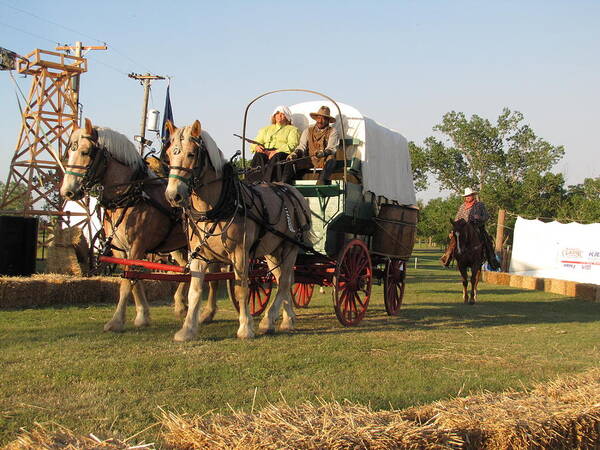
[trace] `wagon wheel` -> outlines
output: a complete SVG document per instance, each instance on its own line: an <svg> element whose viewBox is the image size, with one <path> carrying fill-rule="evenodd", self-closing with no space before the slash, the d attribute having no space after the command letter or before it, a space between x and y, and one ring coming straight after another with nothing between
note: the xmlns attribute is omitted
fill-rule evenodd
<svg viewBox="0 0 600 450"><path fill-rule="evenodd" d="M333 298L336 316L343 326L356 326L364 317L369 303L372 281L372 265L370 255L364 242L355 238L348 243L342 252L337 265L333 283L334 287Z"/></svg>
<svg viewBox="0 0 600 450"><path fill-rule="evenodd" d="M293 301L295 306L299 308L307 308L311 300L313 293L315 284L310 283L294 283L291 290L292 294Z"/></svg>
<svg viewBox="0 0 600 450"><path fill-rule="evenodd" d="M248 283L249 300L250 312L253 317L261 314L265 309L269 301L274 280L274 276L268 270L266 262L264 258L260 258L251 260L249 267L249 271L257 270L263 268L268 271L265 275L256 277L249 278ZM227 280L228 290L230 298L235 308L239 313L239 303L235 297L234 280ZM234 269L230 266L231 271Z"/></svg>
<svg viewBox="0 0 600 450"><path fill-rule="evenodd" d="M391 316L399 314L402 303L405 288L406 266L405 262L396 258L391 258L386 263L384 281L384 301L387 314Z"/></svg>

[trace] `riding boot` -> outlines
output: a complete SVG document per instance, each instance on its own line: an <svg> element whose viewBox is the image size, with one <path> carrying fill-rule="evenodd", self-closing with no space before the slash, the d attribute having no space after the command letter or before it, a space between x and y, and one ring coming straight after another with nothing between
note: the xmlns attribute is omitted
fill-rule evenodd
<svg viewBox="0 0 600 450"><path fill-rule="evenodd" d="M440 261L445 267L449 267L452 261L455 248L456 248L456 239L453 232L452 234L451 232L450 241L446 250L444 254L440 259Z"/></svg>
<svg viewBox="0 0 600 450"><path fill-rule="evenodd" d="M480 233L481 237L484 243L484 247L487 261L490 267L494 271L500 269L500 264L496 256L494 246L491 238L484 227L480 227Z"/></svg>

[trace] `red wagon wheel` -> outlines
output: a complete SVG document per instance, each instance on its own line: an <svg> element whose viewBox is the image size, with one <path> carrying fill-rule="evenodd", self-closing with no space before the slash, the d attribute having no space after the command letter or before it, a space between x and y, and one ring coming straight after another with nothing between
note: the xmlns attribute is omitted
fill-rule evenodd
<svg viewBox="0 0 600 450"><path fill-rule="evenodd" d="M307 308L311 300L313 293L315 285L311 283L294 283L291 290L292 292L292 298L295 306L299 308Z"/></svg>
<svg viewBox="0 0 600 450"><path fill-rule="evenodd" d="M404 294L406 271L406 265L404 261L396 258L391 258L386 263L384 281L384 301L387 314L392 316L399 314Z"/></svg>
<svg viewBox="0 0 600 450"><path fill-rule="evenodd" d="M334 287L333 298L336 316L343 326L356 326L364 317L369 303L372 281L372 265L369 252L364 242L355 238L348 243L342 252L338 262L333 283Z"/></svg>
<svg viewBox="0 0 600 450"><path fill-rule="evenodd" d="M267 264L264 258L261 258L250 261L249 271L263 269L267 272L264 276L249 277L248 288L250 312L253 317L259 315L265 310L270 298L274 280L274 276L268 270ZM230 298L235 308L239 313L239 304L235 296L234 280L227 280L228 290Z"/></svg>

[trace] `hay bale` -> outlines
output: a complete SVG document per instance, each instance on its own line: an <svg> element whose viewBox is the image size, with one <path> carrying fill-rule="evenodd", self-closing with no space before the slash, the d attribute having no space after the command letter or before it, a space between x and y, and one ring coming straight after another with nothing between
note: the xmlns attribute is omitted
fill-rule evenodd
<svg viewBox="0 0 600 450"><path fill-rule="evenodd" d="M576 288L578 283L577 282L569 281L565 281L565 293L564 295L571 297L575 297L576 295Z"/></svg>
<svg viewBox="0 0 600 450"><path fill-rule="evenodd" d="M576 288L576 297L586 300L594 301L598 301L597 296L598 286L593 284L579 283Z"/></svg>
<svg viewBox="0 0 600 450"><path fill-rule="evenodd" d="M85 449L102 450L131 449L132 445L113 438L106 440L102 440L92 434L88 436L78 436L70 430L55 423L43 424L36 423L31 431L22 428L20 434L16 440L3 447L7 450L61 449ZM155 448L151 444L148 448Z"/></svg>
<svg viewBox="0 0 600 450"><path fill-rule="evenodd" d="M510 275L509 282L509 286L517 288L521 288L523 280L522 279L523 277L519 275L511 274Z"/></svg>
<svg viewBox="0 0 600 450"><path fill-rule="evenodd" d="M75 305L99 303L112 303L117 301L119 294L119 286L122 279L115 277L77 277L61 274L39 274L32 277L0 277L0 308L25 308L58 305ZM170 303L177 287L176 283L163 282L155 280L145 280L144 287L148 301L154 303Z"/></svg>
<svg viewBox="0 0 600 450"><path fill-rule="evenodd" d="M522 276L521 285L521 287L525 289L538 290L543 290L544 284L544 283L543 279L531 276Z"/></svg>
<svg viewBox="0 0 600 450"><path fill-rule="evenodd" d="M452 432L437 429L429 424L416 425L411 421L400 419L398 411L373 411L368 407L347 402L343 403L321 401L316 404L307 402L295 407L270 405L255 414L236 412L231 415L206 415L189 418L172 413L163 413L162 424L164 428L163 436L169 448L192 449L208 448L251 449L327 449L360 448L385 449L390 448L415 448L438 449L458 447L464 442Z"/></svg>
<svg viewBox="0 0 600 450"><path fill-rule="evenodd" d="M58 224L54 230L54 236L50 246L48 248L47 267L47 271L51 273L59 273L80 276L86 273L89 263L89 246L82 230L77 227L70 227L63 229Z"/></svg>
<svg viewBox="0 0 600 450"><path fill-rule="evenodd" d="M510 274L505 272L497 272L497 283L495 284L501 285L508 286L510 281Z"/></svg>
<svg viewBox="0 0 600 450"><path fill-rule="evenodd" d="M369 407L347 402L307 402L293 407L287 404L270 405L255 414L233 411L232 415L212 414L189 416L162 411L162 435L166 448L183 449L215 448L244 449L341 449L358 448L381 449L444 449L451 448L474 449L549 449L600 448L600 369L596 368L575 376L564 377L552 382L539 384L529 391L521 392L487 393L437 402L428 405L400 410L374 411ZM37 424L33 431L22 430L17 439L8 445L7 449L67 448L114 449L128 448L124 443L115 439L101 440L92 435L81 437L58 425L46 426Z"/></svg>
<svg viewBox="0 0 600 450"><path fill-rule="evenodd" d="M600 369L593 369L576 377L566 377L552 383L540 384L528 392L489 393L434 403L401 411L372 411L369 407L348 403L307 403L294 407L287 405L270 405L256 414L237 412L227 416L218 414L188 417L164 412L162 419L165 440L170 448L278 448L286 449L347 448L414 448L517 449L546 448L597 448L600 444Z"/></svg>
<svg viewBox="0 0 600 450"><path fill-rule="evenodd" d="M565 295L566 289L566 280L552 279L550 281L550 290L549 292L562 295Z"/></svg>
<svg viewBox="0 0 600 450"><path fill-rule="evenodd" d="M497 273L499 272L487 271L483 271L482 274L482 280L487 283L492 284L497 284Z"/></svg>

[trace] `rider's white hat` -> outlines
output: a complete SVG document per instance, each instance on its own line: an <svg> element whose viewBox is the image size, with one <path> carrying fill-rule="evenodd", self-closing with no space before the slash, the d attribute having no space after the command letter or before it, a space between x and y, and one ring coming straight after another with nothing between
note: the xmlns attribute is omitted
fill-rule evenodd
<svg viewBox="0 0 600 450"><path fill-rule="evenodd" d="M478 194L478 192L468 187L464 189L463 197L469 196L474 194Z"/></svg>

